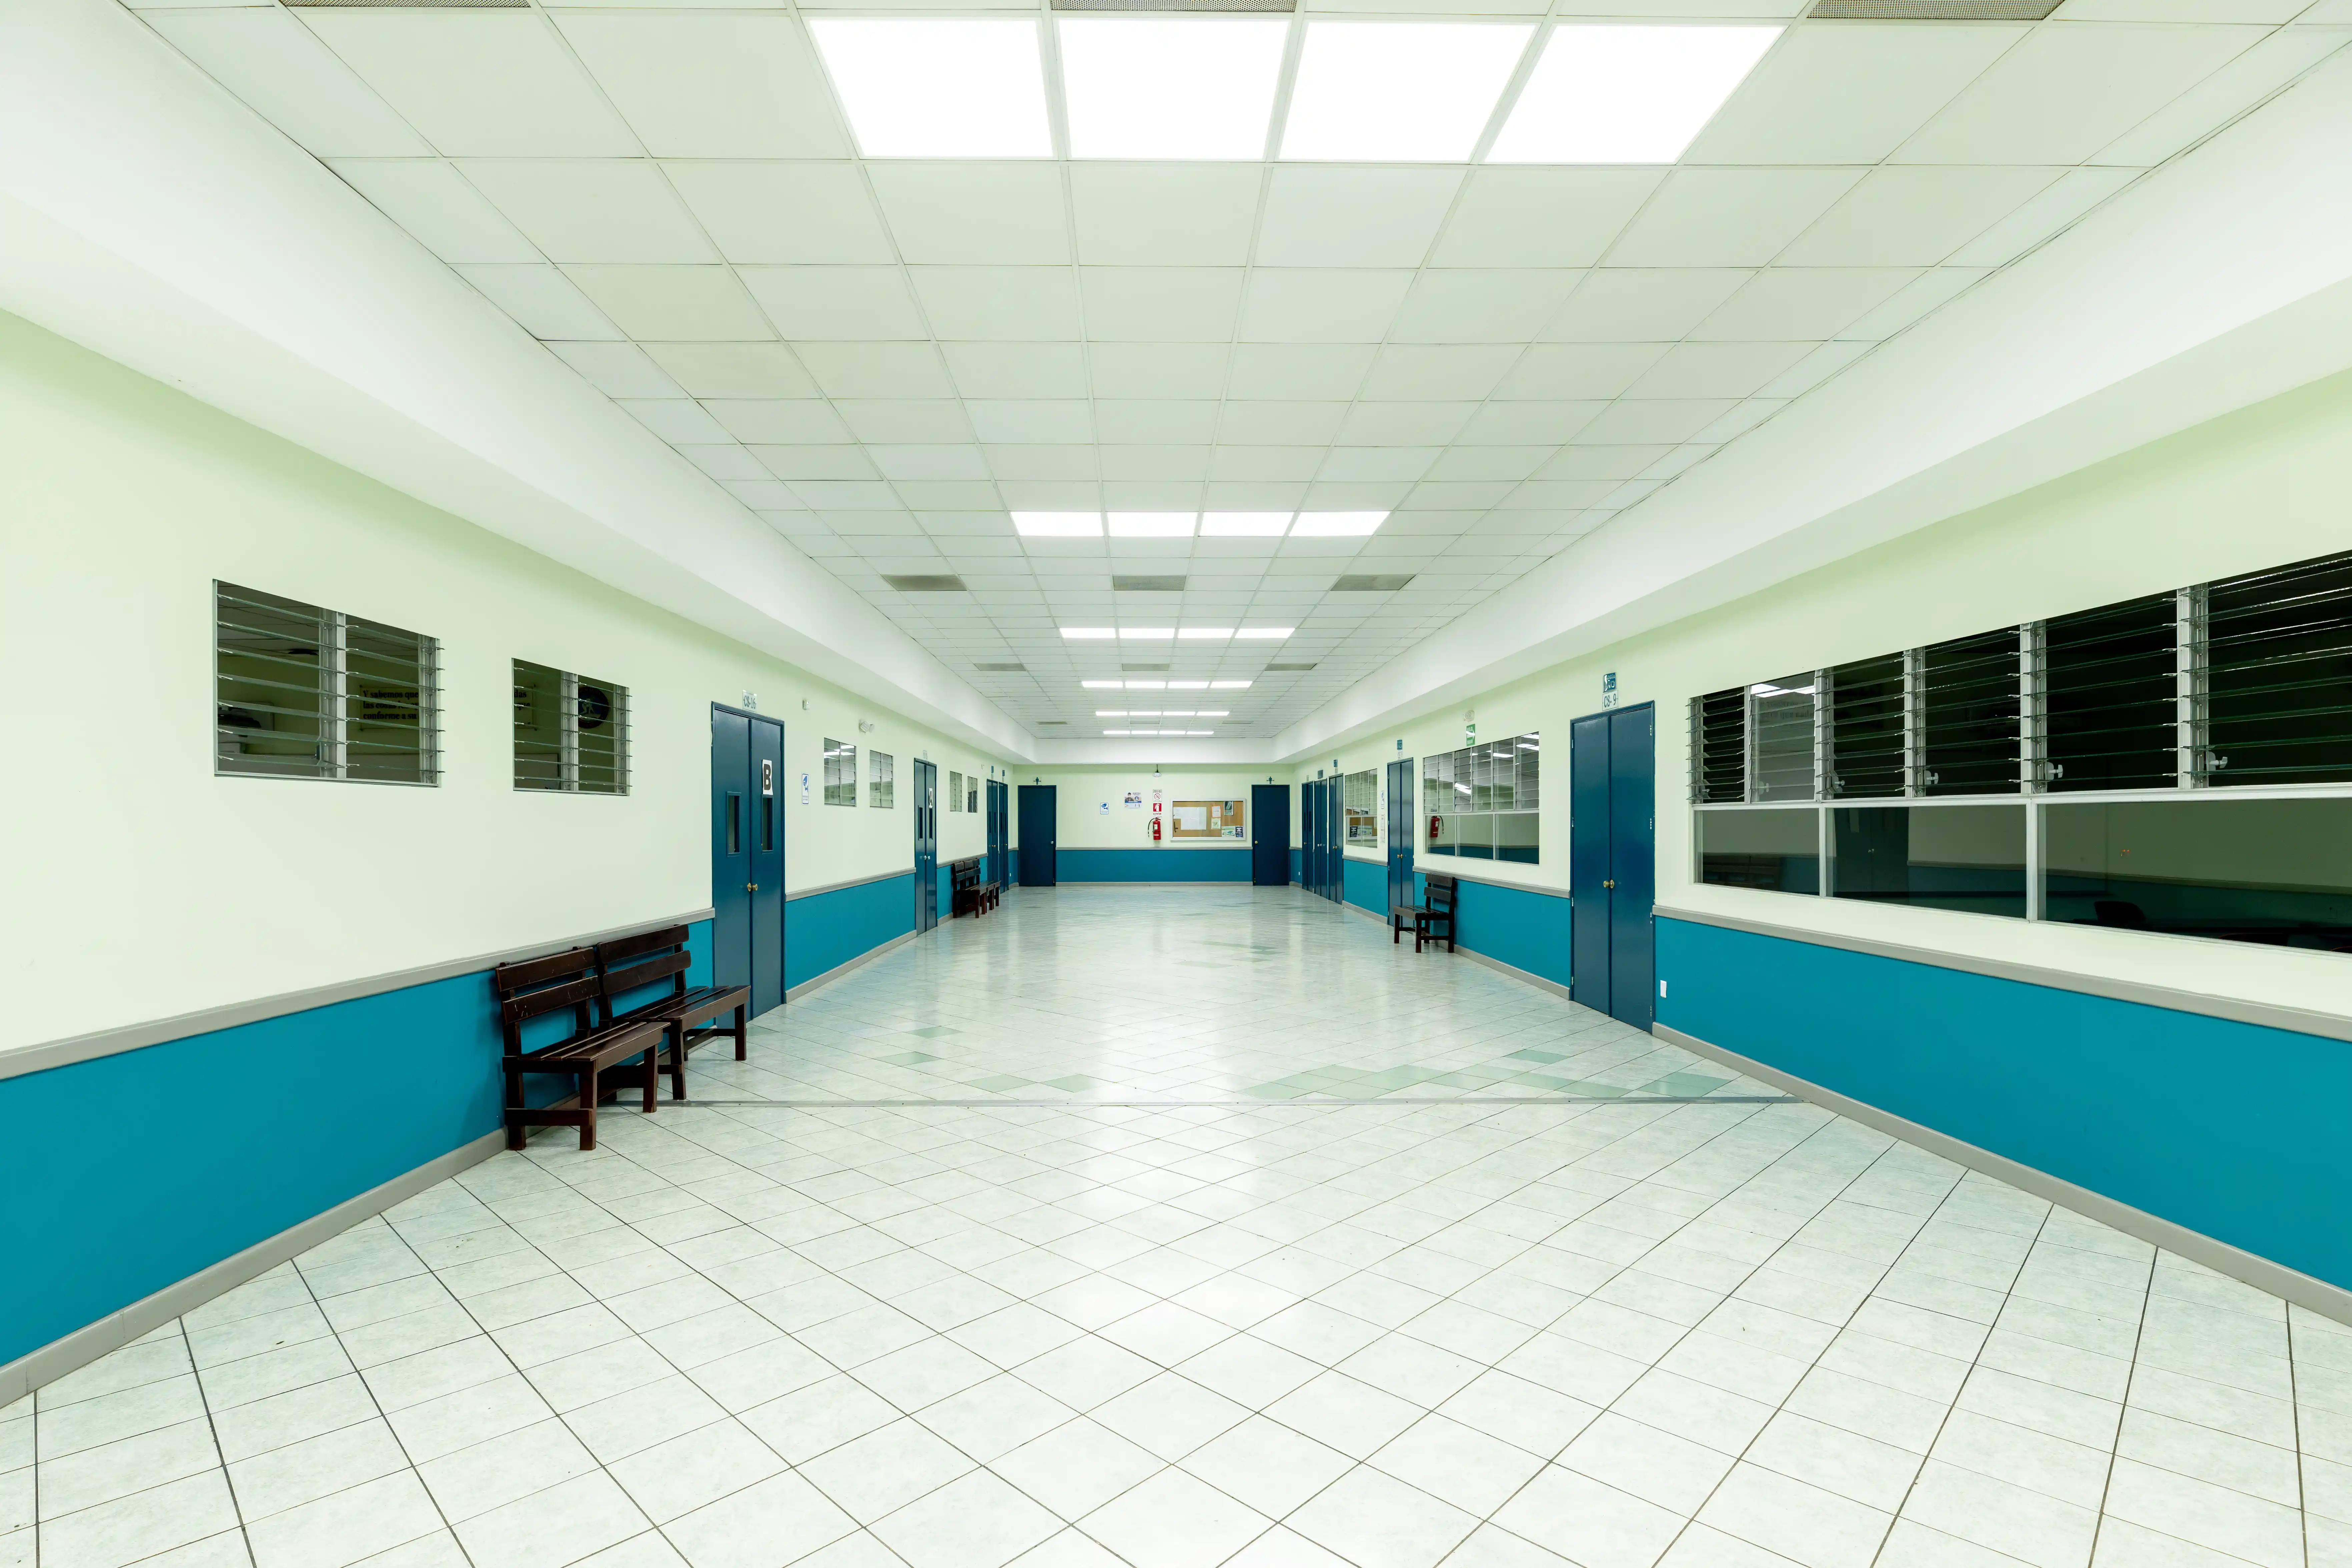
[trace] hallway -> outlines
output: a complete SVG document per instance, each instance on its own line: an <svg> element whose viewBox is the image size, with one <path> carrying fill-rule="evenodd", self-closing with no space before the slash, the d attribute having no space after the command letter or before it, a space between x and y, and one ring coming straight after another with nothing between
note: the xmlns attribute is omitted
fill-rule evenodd
<svg viewBox="0 0 2352 1568"><path fill-rule="evenodd" d="M559 1130L478 1165L0 1413L0 1504L4 1568L856 1568L1308 1567L1577 1568L2352 1563L2352 1331L1457 957L1393 947L1381 926L1293 889L1069 889L1031 893L892 951L759 1024L747 1063L698 1058L688 1104L610 1117L592 1154Z"/></svg>

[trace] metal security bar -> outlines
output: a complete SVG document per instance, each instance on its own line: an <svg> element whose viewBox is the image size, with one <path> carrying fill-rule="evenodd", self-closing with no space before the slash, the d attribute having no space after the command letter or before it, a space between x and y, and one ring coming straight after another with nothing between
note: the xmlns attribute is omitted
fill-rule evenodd
<svg viewBox="0 0 2352 1568"><path fill-rule="evenodd" d="M626 688L520 659L513 660L513 786L519 790L625 795L628 790L628 721Z"/></svg>
<svg viewBox="0 0 2352 1568"><path fill-rule="evenodd" d="M439 781L437 641L429 637L226 583L215 582L215 770L220 773L434 785Z"/></svg>

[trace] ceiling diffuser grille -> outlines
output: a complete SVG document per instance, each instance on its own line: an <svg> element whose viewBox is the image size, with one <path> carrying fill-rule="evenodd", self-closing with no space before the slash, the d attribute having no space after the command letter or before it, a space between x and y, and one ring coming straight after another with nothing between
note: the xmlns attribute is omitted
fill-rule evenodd
<svg viewBox="0 0 2352 1568"><path fill-rule="evenodd" d="M1267 672L1299 672L1311 671L1317 668L1316 664L1311 662L1303 663L1271 663L1265 667Z"/></svg>
<svg viewBox="0 0 2352 1568"><path fill-rule="evenodd" d="M1297 9L1297 0L1052 0L1051 9L1056 12L1132 13L1144 12L1172 13L1291 13Z"/></svg>
<svg viewBox="0 0 2352 1568"><path fill-rule="evenodd" d="M1805 15L1815 19L1976 21L2040 21L2055 10L2060 0L1818 0Z"/></svg>
<svg viewBox="0 0 2352 1568"><path fill-rule="evenodd" d="M1184 575L1115 575L1112 579L1113 590L1118 592L1151 592L1180 593L1185 590L1187 579Z"/></svg>
<svg viewBox="0 0 2352 1568"><path fill-rule="evenodd" d="M901 593L957 593L969 591L961 576L948 574L884 574L883 581L889 587Z"/></svg>
<svg viewBox="0 0 2352 1568"><path fill-rule="evenodd" d="M529 8L529 0L282 0L287 6L297 8L379 8L431 9Z"/></svg>
<svg viewBox="0 0 2352 1568"><path fill-rule="evenodd" d="M1333 584L1332 592L1391 592L1402 589L1413 580L1413 574L1348 574L1339 576Z"/></svg>
<svg viewBox="0 0 2352 1568"><path fill-rule="evenodd" d="M981 662L974 666L976 670L986 672L1003 672L1006 673L1020 672L1025 673L1025 665L1018 662Z"/></svg>

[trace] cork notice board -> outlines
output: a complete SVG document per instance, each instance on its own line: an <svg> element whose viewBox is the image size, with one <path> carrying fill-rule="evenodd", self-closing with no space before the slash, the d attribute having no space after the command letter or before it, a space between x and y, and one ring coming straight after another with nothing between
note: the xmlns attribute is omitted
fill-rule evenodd
<svg viewBox="0 0 2352 1568"><path fill-rule="evenodd" d="M1171 804L1171 836L1173 839L1239 839L1244 836L1244 803L1238 800L1216 801L1176 801Z"/></svg>

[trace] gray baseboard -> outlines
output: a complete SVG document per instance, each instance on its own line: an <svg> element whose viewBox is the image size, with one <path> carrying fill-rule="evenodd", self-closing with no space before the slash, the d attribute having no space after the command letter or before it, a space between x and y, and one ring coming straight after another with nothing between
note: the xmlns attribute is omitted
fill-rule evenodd
<svg viewBox="0 0 2352 1568"><path fill-rule="evenodd" d="M788 1004L839 978L913 940L918 933L909 931L898 935L787 990L784 1000Z"/></svg>
<svg viewBox="0 0 2352 1568"><path fill-rule="evenodd" d="M161 1326L437 1183L502 1151L507 1134L503 1127L340 1204L0 1367L0 1407L147 1334Z"/></svg>
<svg viewBox="0 0 2352 1568"><path fill-rule="evenodd" d="M2352 1324L2352 1292L2348 1290L2088 1189L1668 1026L1654 1023L1652 1034L1896 1138L2105 1224L2119 1231L2337 1321Z"/></svg>
<svg viewBox="0 0 2352 1568"><path fill-rule="evenodd" d="M1572 989L1568 986L1467 948L1455 948L1454 952L1460 956L1470 958L1482 964L1498 971L1517 980L1556 995L1564 1000L1573 1001Z"/></svg>

